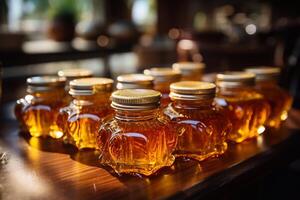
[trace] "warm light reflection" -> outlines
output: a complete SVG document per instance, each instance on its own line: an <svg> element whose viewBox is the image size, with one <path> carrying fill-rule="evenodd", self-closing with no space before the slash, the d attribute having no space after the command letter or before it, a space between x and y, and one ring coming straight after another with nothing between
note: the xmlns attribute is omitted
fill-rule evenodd
<svg viewBox="0 0 300 200"><path fill-rule="evenodd" d="M40 142L40 138L35 137L31 137L29 140L29 142L30 146L36 149L39 149L41 144Z"/></svg>
<svg viewBox="0 0 300 200"><path fill-rule="evenodd" d="M257 131L259 133L257 134L261 134L265 131L265 127L264 126L260 126Z"/></svg>
<svg viewBox="0 0 300 200"><path fill-rule="evenodd" d="M191 40L184 39L178 42L178 46L180 49L187 50L191 50L197 48L195 42Z"/></svg>
<svg viewBox="0 0 300 200"><path fill-rule="evenodd" d="M262 136L257 137L257 141L256 139L257 143L257 145L260 149L261 148L264 146L264 140Z"/></svg>
<svg viewBox="0 0 300 200"><path fill-rule="evenodd" d="M50 185L47 184L47 182L43 181L35 171L33 170L28 169L26 165L24 163L23 159L19 158L16 154L12 154L11 157L10 161L7 166L6 168L7 172L7 180L6 178L7 184L11 185L13 192L10 193L10 198L13 199L41 199L42 196L53 195L51 192L52 191ZM37 138L35 138L30 142L34 145L37 145ZM31 150L29 156L33 155L32 154L32 151Z"/></svg>
<svg viewBox="0 0 300 200"><path fill-rule="evenodd" d="M180 33L179 29L173 28L169 30L168 35L171 39L178 39L180 35Z"/></svg>
<svg viewBox="0 0 300 200"><path fill-rule="evenodd" d="M255 25L253 24L248 24L245 28L246 33L250 35L252 35L256 33L257 29Z"/></svg>
<svg viewBox="0 0 300 200"><path fill-rule="evenodd" d="M102 47L106 47L109 43L109 38L107 36L101 35L97 38L97 41L98 45Z"/></svg>
<svg viewBox="0 0 300 200"><path fill-rule="evenodd" d="M288 112L287 111L283 111L280 117L282 121L286 120L288 116Z"/></svg>

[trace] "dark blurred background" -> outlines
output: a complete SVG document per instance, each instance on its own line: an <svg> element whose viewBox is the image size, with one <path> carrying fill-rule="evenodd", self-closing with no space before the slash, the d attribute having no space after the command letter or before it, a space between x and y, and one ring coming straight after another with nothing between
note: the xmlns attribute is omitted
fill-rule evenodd
<svg viewBox="0 0 300 200"><path fill-rule="evenodd" d="M300 7L298 1L264 0L253 0L249 1L237 0L215 0L211 1L199 0L104 0L0 0L0 60L2 64L3 95L2 102L14 100L24 94L25 78L32 75L55 74L59 69L68 68L89 68L98 76L115 77L119 74L135 72L150 67L170 66L173 62L189 60L205 62L207 72L230 70L239 70L247 66L269 65L282 67L284 72L284 86L290 89L295 95L298 89L298 71L300 44L299 35L300 23L299 14Z"/></svg>
<svg viewBox="0 0 300 200"><path fill-rule="evenodd" d="M177 61L200 61L206 64L206 73L228 70L240 70L248 66L277 66L282 68L281 85L291 92L294 98L294 109L300 109L300 68L299 64L300 52L300 1L284 0L174 0L0 0L0 55L2 83L1 118L13 118L12 112L13 102L18 98L25 95L26 77L35 75L56 74L58 70L69 68L87 68L91 70L98 76L115 77L120 74L138 72L150 67L166 67ZM256 177L261 180L254 183L250 182L237 191L233 188L227 199L297 199L300 182L300 161L296 161L287 168L276 170L267 177Z"/></svg>

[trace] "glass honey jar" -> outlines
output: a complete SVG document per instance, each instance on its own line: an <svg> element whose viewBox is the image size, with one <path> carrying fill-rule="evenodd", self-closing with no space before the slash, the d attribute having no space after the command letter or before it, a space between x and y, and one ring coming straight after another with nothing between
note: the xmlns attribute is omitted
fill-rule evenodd
<svg viewBox="0 0 300 200"><path fill-rule="evenodd" d="M15 107L15 114L17 118L20 122L23 131L28 131L31 136L35 137L46 136L50 136L54 138L60 138L63 134L57 126L56 121L60 108L65 106L67 103L65 100L66 94L64 89L65 85L66 79L62 77L48 76L39 76L35 77L27 78L27 91L28 93L25 97L18 100Z"/></svg>
<svg viewBox="0 0 300 200"><path fill-rule="evenodd" d="M217 74L217 78L216 82L218 89L216 101L219 106L223 107L225 113L230 119L232 123L232 129L228 137L229 140L238 143L243 141L247 139L255 137L262 133L265 129L264 124L268 117L270 112L270 108L269 105L262 95L255 90L255 76L253 73L239 72L225 72L227 73Z"/></svg>
<svg viewBox="0 0 300 200"><path fill-rule="evenodd" d="M110 117L106 121L101 127L98 134L98 144L100 151L100 161L103 165L107 165L113 168L118 173L126 173L139 174L148 176L154 173L161 168L167 166L171 166L175 159L172 153L176 146L177 139L177 135L172 125L164 115L159 112L160 92L152 90L141 89L116 90L112 95L112 106L115 111L115 115Z"/></svg>
<svg viewBox="0 0 300 200"><path fill-rule="evenodd" d="M124 75L121 75L117 77L117 81L118 81L116 88L119 90L124 89L153 89L153 82L154 78L151 76L146 75L142 74L128 74Z"/></svg>
<svg viewBox="0 0 300 200"><path fill-rule="evenodd" d="M179 63L174 63L172 67L173 67L173 69L180 72L182 76L181 75L181 80L184 81L200 81L202 78L203 73L205 68L205 64L204 63L196 62L177 62Z"/></svg>
<svg viewBox="0 0 300 200"><path fill-rule="evenodd" d="M91 148L96 148L96 135L104 117L112 113L112 109L110 107L110 97L112 90L113 84L113 80L106 78L83 78L81 79L76 79L70 82L70 89L69 94L73 97L73 101L67 107L60 109L60 115L58 119L58 123L59 127L63 130L64 134L64 142L69 143L75 145L78 149Z"/></svg>
<svg viewBox="0 0 300 200"><path fill-rule="evenodd" d="M179 71L176 71L171 68L150 68L152 69L148 69L144 70L144 74L146 74L154 77L154 89L160 92L161 92L162 96L161 97L161 107L166 107L171 101L169 96L170 90L170 84L180 81L181 77L181 75Z"/></svg>
<svg viewBox="0 0 300 200"><path fill-rule="evenodd" d="M256 75L256 88L267 100L270 106L271 110L270 114L266 122L266 126L277 128L279 128L281 121L283 121L287 118L289 109L290 109L292 102L292 97L284 90L280 88L277 84L278 79L280 74L280 68L272 67L261 67L259 68L249 68L245 71L253 73Z"/></svg>
<svg viewBox="0 0 300 200"><path fill-rule="evenodd" d="M231 124L229 118L222 113L218 107L215 106L214 101L216 90L215 84L211 83L195 81L183 81L181 82L173 83L170 87L171 91L170 95L172 102L164 111L164 114L175 123L176 130L179 132L177 147L173 154L177 157L191 158L196 160L201 161L214 156L218 156L224 153L227 149L226 137L231 128Z"/></svg>

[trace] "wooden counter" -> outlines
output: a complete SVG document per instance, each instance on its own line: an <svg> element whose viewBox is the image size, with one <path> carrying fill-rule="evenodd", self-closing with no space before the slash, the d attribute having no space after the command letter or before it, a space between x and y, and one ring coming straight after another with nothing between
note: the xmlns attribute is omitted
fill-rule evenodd
<svg viewBox="0 0 300 200"><path fill-rule="evenodd" d="M177 161L172 169L163 169L158 175L148 178L142 178L126 176L119 177L100 167L97 161L97 154L92 151L86 151L78 152L71 147L67 147L57 141L49 139L28 138L19 134L16 121L1 121L0 126L0 148L8 153L9 157L8 163L0 168L0 200L52 199L70 199L74 200L85 199L160 199L171 198L180 199L195 198L199 199L213 195L222 194L228 186L242 184L258 176L262 176L274 168L285 165L299 155L300 131L283 128L277 132L267 132L256 139L236 145L230 145L226 155L216 159L211 159L201 163L193 161Z"/></svg>

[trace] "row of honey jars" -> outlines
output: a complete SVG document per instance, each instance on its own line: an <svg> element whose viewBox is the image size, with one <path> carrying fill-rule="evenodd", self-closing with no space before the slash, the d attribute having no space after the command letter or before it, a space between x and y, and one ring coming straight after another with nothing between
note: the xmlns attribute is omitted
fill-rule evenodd
<svg viewBox="0 0 300 200"><path fill-rule="evenodd" d="M280 87L277 82L280 75L280 68L276 67L268 67L262 66L264 67L254 67L245 69L245 71L255 74L255 87L256 91L260 93L268 102L270 106L270 114L268 118L265 123L265 126L275 128L279 128L282 121L287 119L289 109L291 109L292 99L288 92L281 88ZM217 74L213 73L211 74L207 74L203 77L203 81L216 82Z"/></svg>
<svg viewBox="0 0 300 200"><path fill-rule="evenodd" d="M151 175L161 168L172 165L175 157L182 157L195 159L201 161L207 158L223 154L227 148L226 137L231 129L231 124L229 120L218 107L214 106L214 99L216 91L216 86L210 83L191 81L184 81L171 84L171 91L170 95L172 103L169 104L167 108L159 109L160 95L158 91L143 89L132 89L118 90L112 94L112 106L116 113L105 119L99 131L97 140L100 153L100 162L111 167L118 173L136 173L146 175Z"/></svg>
<svg viewBox="0 0 300 200"><path fill-rule="evenodd" d="M54 138L59 138L63 136L62 131L58 128L56 123L58 114L60 108L66 106L71 101L71 97L68 95L67 91L69 90L68 85L69 81L76 78L88 77L92 77L92 72L88 70L84 69L66 69L58 72L58 77L54 76L50 76L32 77L27 79L27 95L23 98L17 100L15 108L15 116L19 121L21 126L21 130L25 132L29 132L33 136L37 137L42 136L50 136Z"/></svg>

